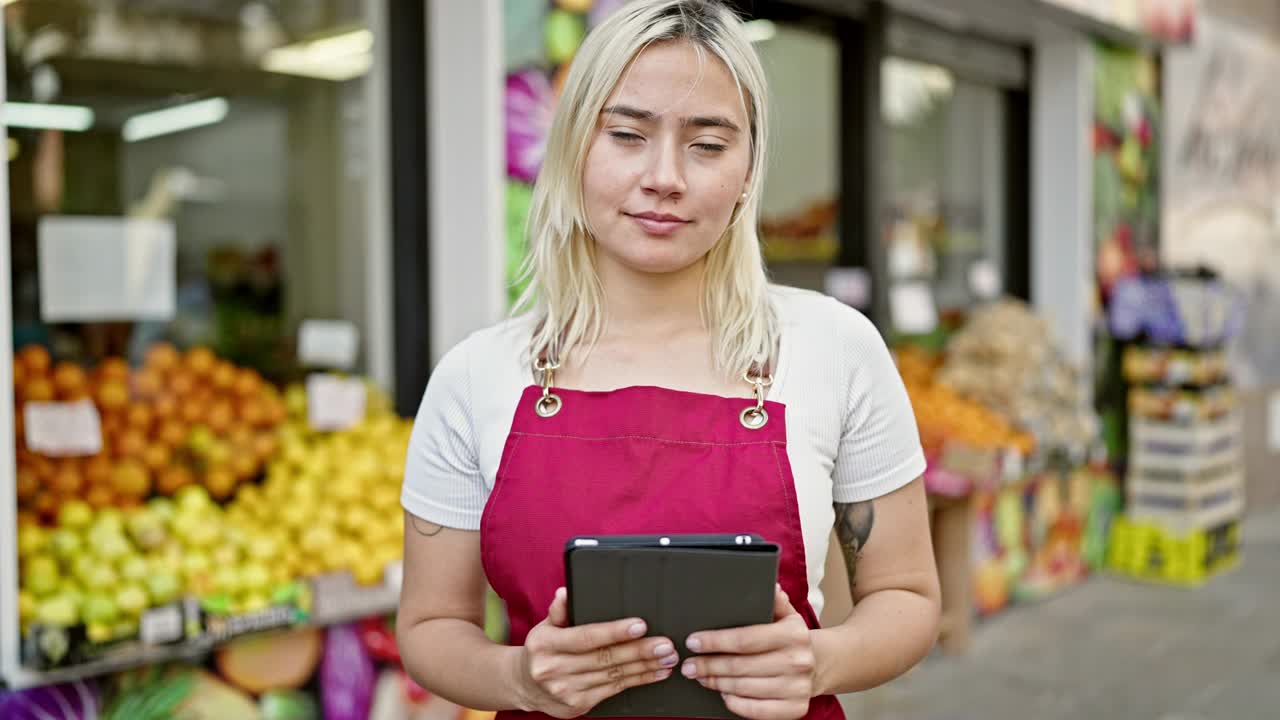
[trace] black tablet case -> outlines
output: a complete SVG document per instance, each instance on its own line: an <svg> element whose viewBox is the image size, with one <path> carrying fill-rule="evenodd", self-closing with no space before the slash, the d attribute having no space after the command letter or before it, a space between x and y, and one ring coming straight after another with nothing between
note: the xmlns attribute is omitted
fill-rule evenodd
<svg viewBox="0 0 1280 720"><path fill-rule="evenodd" d="M569 587L571 624L578 625L635 617L643 618L649 626L648 636L670 637L682 661L692 656L683 643L691 633L702 630L731 628L767 623L773 621L774 588L777 581L778 547L754 541L751 545L731 545L720 547L655 547L617 546L573 547L566 552L566 574ZM657 717L738 718L727 709L720 694L682 676L679 664L667 680L630 689L608 699L586 714L590 717Z"/></svg>

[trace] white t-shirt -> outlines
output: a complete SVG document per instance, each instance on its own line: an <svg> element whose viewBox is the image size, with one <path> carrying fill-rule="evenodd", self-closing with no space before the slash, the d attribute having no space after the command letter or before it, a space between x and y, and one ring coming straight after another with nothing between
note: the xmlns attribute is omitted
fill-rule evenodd
<svg viewBox="0 0 1280 720"><path fill-rule="evenodd" d="M771 293L781 324L779 355L768 399L787 406L788 439L787 450L795 480L808 574L810 603L819 615L823 609L821 583L834 515L832 504L871 500L900 488L922 474L926 465L914 416L900 376L879 332L863 315L833 299L811 291L775 286ZM519 398L534 378L525 360L532 323L522 316L476 332L448 351L432 374L416 419L408 451L401 503L407 511L432 523L465 530L478 530Z"/></svg>

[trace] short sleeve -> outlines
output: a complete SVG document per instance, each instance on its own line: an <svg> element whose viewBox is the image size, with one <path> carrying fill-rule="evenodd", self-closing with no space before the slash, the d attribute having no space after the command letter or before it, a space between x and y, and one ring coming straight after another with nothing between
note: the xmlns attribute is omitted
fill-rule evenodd
<svg viewBox="0 0 1280 720"><path fill-rule="evenodd" d="M914 413L898 370L884 341L872 323L855 310L840 305L843 317L840 323L843 347L839 351L849 364L849 382L842 433L833 474L833 500L842 503L866 501L887 494L904 486L925 472L926 462Z"/></svg>
<svg viewBox="0 0 1280 720"><path fill-rule="evenodd" d="M477 441L471 409L471 365L468 354L469 341L463 341L442 358L430 378L414 423L406 459L401 502L406 511L434 524L464 530L478 530L487 495L487 488L479 468Z"/></svg>

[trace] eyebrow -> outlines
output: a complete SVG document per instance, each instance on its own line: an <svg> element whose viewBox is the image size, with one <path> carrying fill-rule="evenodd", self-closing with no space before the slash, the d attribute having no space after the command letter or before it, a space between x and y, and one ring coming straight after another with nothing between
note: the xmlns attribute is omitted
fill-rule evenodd
<svg viewBox="0 0 1280 720"><path fill-rule="evenodd" d="M720 116L694 116L680 119L682 127L715 127L727 129L736 132L740 131L739 126L726 117ZM641 109L625 105L614 105L603 108L602 114L610 114L619 115L641 121L654 121L658 116L651 111Z"/></svg>

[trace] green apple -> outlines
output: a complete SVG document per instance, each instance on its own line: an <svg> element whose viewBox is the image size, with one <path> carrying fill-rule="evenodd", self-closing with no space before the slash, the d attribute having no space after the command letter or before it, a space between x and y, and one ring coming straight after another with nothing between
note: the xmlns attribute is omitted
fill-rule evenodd
<svg viewBox="0 0 1280 720"><path fill-rule="evenodd" d="M86 502L78 500L72 500L63 504L58 510L57 523L60 527L76 530L82 530L89 527L94 520L94 511Z"/></svg>
<svg viewBox="0 0 1280 720"><path fill-rule="evenodd" d="M120 576L127 581L134 582L142 582L151 575L151 569L150 565L146 559L137 555L133 555L125 558L120 564Z"/></svg>
<svg viewBox="0 0 1280 720"><path fill-rule="evenodd" d="M167 538L165 527L165 521L158 515L147 509L135 511L128 519L128 527L130 535L140 548L151 549L161 546Z"/></svg>
<svg viewBox="0 0 1280 720"><path fill-rule="evenodd" d="M120 610L114 599L104 594L94 593L85 597L81 609L81 617L84 623L88 625L98 624L109 625L117 619Z"/></svg>
<svg viewBox="0 0 1280 720"><path fill-rule="evenodd" d="M147 502L146 506L153 516L157 517L166 524L171 520L176 511L175 503L170 499L166 497L156 497Z"/></svg>
<svg viewBox="0 0 1280 720"><path fill-rule="evenodd" d="M163 605L174 601L181 593L181 585L178 576L173 573L159 573L149 576L145 581L147 590L151 598L152 603L156 605Z"/></svg>
<svg viewBox="0 0 1280 720"><path fill-rule="evenodd" d="M18 529L17 542L19 557L24 558L44 551L47 547L50 540L48 531L37 525L24 525Z"/></svg>
<svg viewBox="0 0 1280 720"><path fill-rule="evenodd" d="M92 591L110 592L119 584L119 575L110 564L103 562L96 563L83 580L86 588Z"/></svg>
<svg viewBox="0 0 1280 720"><path fill-rule="evenodd" d="M36 612L36 620L43 624L61 627L68 627L76 624L79 616L79 609L74 599L64 595L57 595L39 602Z"/></svg>
<svg viewBox="0 0 1280 720"><path fill-rule="evenodd" d="M134 617L140 616L143 611L147 609L149 602L149 598L145 590L137 584L129 584L120 588L115 595L115 602L123 614Z"/></svg>
<svg viewBox="0 0 1280 720"><path fill-rule="evenodd" d="M61 579L57 562L51 555L35 555L24 560L22 587L38 597L48 596L57 590Z"/></svg>
<svg viewBox="0 0 1280 720"><path fill-rule="evenodd" d="M51 535L50 544L54 555L65 564L73 563L75 559L83 554L84 544L79 533L73 529L64 527L57 530Z"/></svg>

